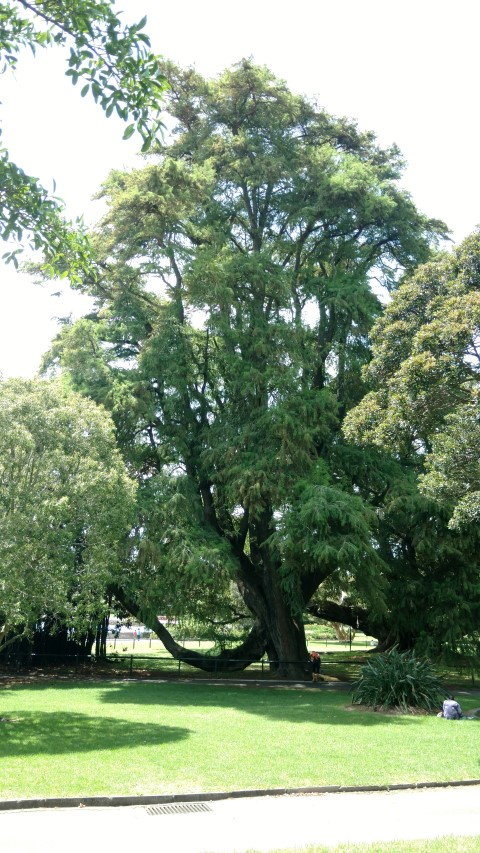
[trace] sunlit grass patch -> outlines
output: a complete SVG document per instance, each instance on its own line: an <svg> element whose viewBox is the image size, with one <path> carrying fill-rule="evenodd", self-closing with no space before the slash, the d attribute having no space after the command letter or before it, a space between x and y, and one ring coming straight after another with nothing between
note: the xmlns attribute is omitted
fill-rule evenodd
<svg viewBox="0 0 480 853"><path fill-rule="evenodd" d="M0 724L1 798L186 792L262 788L288 788L333 785L391 784L395 782L447 781L479 777L479 724L475 722L448 722L433 716L392 716L349 707L350 694L316 689L255 688L227 685L127 682L99 682L75 684L13 686L1 692L0 716L18 721ZM461 699L462 706L471 707L476 701Z"/></svg>

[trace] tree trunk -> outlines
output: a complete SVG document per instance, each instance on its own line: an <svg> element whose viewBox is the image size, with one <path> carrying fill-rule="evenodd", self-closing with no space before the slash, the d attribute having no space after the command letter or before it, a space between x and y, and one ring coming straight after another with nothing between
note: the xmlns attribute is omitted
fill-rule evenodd
<svg viewBox="0 0 480 853"><path fill-rule="evenodd" d="M300 615L295 617L278 584L278 579L270 576L270 583L263 588L266 603L266 607L258 607L262 612L262 622L266 628L268 639L268 646L274 653L274 658L270 657L271 665L278 677L303 680L310 675L310 665L303 621Z"/></svg>
<svg viewBox="0 0 480 853"><path fill-rule="evenodd" d="M239 575L241 580L239 588L247 606L254 614L266 633L271 667L279 677L302 680L309 676L311 671L301 610L294 612L293 605L289 602L281 583L281 561L268 544L275 527L273 521L273 510L267 505L263 513L250 526L250 557L244 553L238 554L240 561Z"/></svg>
<svg viewBox="0 0 480 853"><path fill-rule="evenodd" d="M265 559L262 566L251 575L245 583L240 585L240 590L247 606L255 615L259 623L263 626L266 636L266 644L271 668L279 677L303 680L310 675L310 664L306 641L303 621L301 614L295 615L282 590L279 579L279 565Z"/></svg>
<svg viewBox="0 0 480 853"><path fill-rule="evenodd" d="M97 660L106 657L109 617L109 616L108 613L97 626L95 642L95 656Z"/></svg>

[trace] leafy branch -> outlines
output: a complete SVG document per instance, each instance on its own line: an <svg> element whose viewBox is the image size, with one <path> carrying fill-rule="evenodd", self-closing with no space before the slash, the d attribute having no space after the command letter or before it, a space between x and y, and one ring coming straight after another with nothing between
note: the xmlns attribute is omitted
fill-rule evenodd
<svg viewBox="0 0 480 853"><path fill-rule="evenodd" d="M113 3L96 0L78 0L74 3L64 0L11 0L0 4L0 73L15 69L22 49L29 48L35 56L38 47L69 47L67 75L74 85L83 80L82 97L90 93L109 118L114 113L128 124L122 137L128 140L136 131L142 139L142 152L147 151L163 130L160 112L162 94L166 88L166 80L160 69L159 58L150 50L150 41L144 30L146 18L135 24L125 25L113 12ZM63 218L63 204L46 191L35 178L27 175L10 160L7 149L1 148L0 153L0 234L3 240L16 242L17 247L5 254L4 260L16 264L25 239L30 247L43 250L47 256L47 266L57 273L64 274L67 261L74 265L69 271L75 279L80 268L89 269L91 252L85 234Z"/></svg>

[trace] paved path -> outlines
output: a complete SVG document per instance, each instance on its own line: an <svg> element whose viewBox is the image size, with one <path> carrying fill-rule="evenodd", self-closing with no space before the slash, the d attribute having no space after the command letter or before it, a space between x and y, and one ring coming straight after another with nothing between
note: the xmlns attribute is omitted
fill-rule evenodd
<svg viewBox="0 0 480 853"><path fill-rule="evenodd" d="M462 788L430 789L367 793L346 793L231 799L204 804L205 812L149 814L146 807L43 809L0 813L1 853L31 853L36 850L45 850L49 853L78 853L102 848L165 853L244 853L248 851L267 851L316 843L332 846L342 843L366 843L399 839L431 838L446 835L480 835L480 785Z"/></svg>

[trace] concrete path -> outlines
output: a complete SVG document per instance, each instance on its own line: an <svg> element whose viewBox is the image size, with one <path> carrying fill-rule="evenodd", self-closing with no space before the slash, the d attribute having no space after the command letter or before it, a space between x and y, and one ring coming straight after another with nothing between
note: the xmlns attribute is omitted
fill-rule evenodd
<svg viewBox="0 0 480 853"><path fill-rule="evenodd" d="M480 835L480 785L467 787L360 793L344 793L231 799L195 805L200 811L189 811L195 804L154 807L154 811L167 808L172 812L151 814L152 807L141 807L41 809L0 813L1 853L25 853L40 850L50 853L77 853L101 849L157 852L162 853L238 853L300 847L314 843L332 847L341 843L366 843L405 839L421 839L452 835Z"/></svg>

